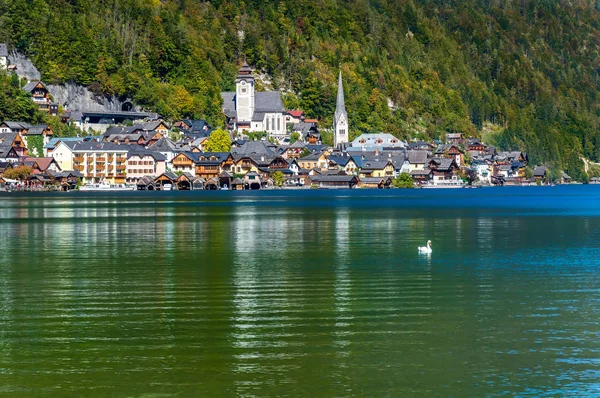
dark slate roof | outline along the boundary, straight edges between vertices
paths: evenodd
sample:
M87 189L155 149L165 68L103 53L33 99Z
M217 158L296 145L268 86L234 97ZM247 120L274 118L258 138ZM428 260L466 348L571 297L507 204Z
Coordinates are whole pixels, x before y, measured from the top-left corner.
M435 158L431 160L437 164L437 166L436 170L450 170L452 165L454 161L454 159L448 158Z
M327 175L315 176L311 177L312 180L316 182L350 182L357 179L357 177L353 175L340 175L336 174L334 175Z
M282 102L281 97L281 93L277 91L271 91L267 92L255 92L255 111L278 112L286 112Z
M173 152L176 150L176 146L174 142L168 138L164 137L160 139L155 143L148 148L149 149L153 151L162 152Z
M323 144L308 144L304 147L313 153L319 153L328 148L328 146Z
M24 91L30 92L40 83L45 86L43 82L39 81L30 81L32 82L28 82L23 88Z
M313 123L299 122L300 123L295 123L293 126L293 131L298 132L304 135L308 134L312 128L314 130L316 129Z
M212 129L210 125L204 120L200 119L196 120L188 119L182 119L182 122L186 123L186 125L190 126L190 128L184 130L194 133L210 132L211 128Z
M78 141L62 141L62 143L68 147L73 151L110 151L121 152L129 150L129 146L118 145L110 142L100 142Z
M27 135L41 135L45 132L43 131L48 128L48 125L37 125L35 126L31 126L27 132Z
M0 43L0 57L8 57L8 50L6 44L2 43Z
M264 119L266 112L259 111L255 111L253 117L252 116L252 121L257 122L262 122Z
M260 115L257 116L257 113L264 112L286 112L281 99L281 93L278 91L270 91L268 92L255 92L255 114L252 119L254 121L258 120L262 121L264 118L257 119ZM236 117L235 92L222 92L221 94L223 101L223 110L227 117Z
M223 100L223 110L226 116L231 117L236 117L235 98L235 92L223 92L222 91L221 96Z
M349 156L337 155L330 155L328 159L329 161L334 163L338 165L343 167L344 166L353 158Z
M385 168L388 164L389 162L390 161L387 160L383 161L367 161L363 163L361 169L366 170L381 170Z
M196 163L199 164L209 165L212 164L220 164L227 159L230 154L229 152L206 152L200 153L188 152L188 154L196 155ZM215 156L217 160L210 160L211 156ZM203 160L204 157L207 160Z
M145 156L151 156L156 161L166 161L166 157L159 152L152 151L144 148L140 146L131 146L129 149L128 153L127 158L130 158L134 156L144 157Z
M0 133L0 145L5 145L12 146L12 144L15 140L17 136L17 133L14 133L11 132L7 133Z
M268 147L264 141L249 141L245 143L245 144L238 148L232 148L232 154L238 157L243 156L264 156L267 158L274 158L277 154Z
M534 177L543 177L547 171L547 168L543 166L536 166L533 173L534 175Z
M28 129L32 126L31 125L25 122L11 121L5 121L2 123L7 125L6 126L12 129Z
M408 151L406 154L408 158L409 163L414 164L423 164L427 162L427 151L419 150L414 150L412 151Z

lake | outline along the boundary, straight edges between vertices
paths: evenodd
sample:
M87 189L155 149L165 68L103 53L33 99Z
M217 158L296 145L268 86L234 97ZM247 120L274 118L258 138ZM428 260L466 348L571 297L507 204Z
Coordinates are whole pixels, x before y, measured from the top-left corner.
M58 193L52 194L0 194L0 396L292 396L599 396L600 390L600 185L442 190L399 190L219 192L138 192L111 194ZM432 239L432 255L420 255L416 249Z

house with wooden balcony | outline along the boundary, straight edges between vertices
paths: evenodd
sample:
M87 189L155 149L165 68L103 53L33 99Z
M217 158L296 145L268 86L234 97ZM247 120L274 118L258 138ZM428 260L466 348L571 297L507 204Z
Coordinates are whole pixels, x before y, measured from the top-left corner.
M38 80L39 81L32 81L26 84L22 89L30 94L31 94L33 100L38 106L40 111L51 113L51 108L52 102L50 93L47 88L43 82ZM55 113L53 109L52 114L57 114L58 107L55 107Z
M464 151L456 144L443 144L438 146L433 155L439 158L443 157L448 158L453 158L458 166L460 167L464 165Z
M214 178L218 179L220 174L224 171L235 173L233 169L234 163L234 159L230 152L205 152L199 154L198 159L195 165L195 175L208 181L209 179Z
M283 156L287 159L301 158L302 154L306 148L306 146L302 141L298 140L284 149L283 154Z
M2 136L8 136L15 135L15 133L7 133L0 135L0 162L5 163L17 163L20 157L17 153L15 149L12 144L13 140L9 137L2 138Z
M328 156L328 170L343 170L346 174L351 175L357 175L359 167L356 162L350 154L346 153L339 154Z
M198 159L199 154L191 152L181 152L176 154L169 163L169 168L174 172L188 173L196 176L196 163Z
M86 184L89 183L97 183L101 181L105 181L109 183L126 183L127 161L129 147L112 143L102 142L76 141L61 141L55 148L52 155L62 170L72 170L79 171L83 176L82 182Z
M432 181L433 185L458 185L462 184L462 181L458 175L460 168L454 158L432 158L429 162L427 167L431 172Z
M12 132L6 133L0 133L0 145L6 146L9 145L13 148L15 154L19 157L26 156L28 153L23 137L20 133Z

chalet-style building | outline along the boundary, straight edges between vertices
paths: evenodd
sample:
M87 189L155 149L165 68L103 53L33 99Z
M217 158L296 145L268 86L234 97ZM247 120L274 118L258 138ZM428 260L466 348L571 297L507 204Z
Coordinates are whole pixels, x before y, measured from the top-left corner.
M351 175L357 175L359 167L353 157L348 154L335 154L328 157L328 170L343 170L346 174Z
M230 152L203 152L205 153L200 153L195 164L195 176L203 178L207 181L212 178L218 178L223 171L231 171L232 167L234 164L234 159Z
M45 84L41 81L31 81L24 86L22 89L32 95L33 100L38 106L40 111L47 112L52 115L58 115L58 105L52 103L50 94Z
M18 157L27 156L28 152L25 142L21 134L13 132L9 132L7 133L0 133L0 147L4 147L6 148L11 147L14 153ZM5 149L4 154L8 155L11 159L15 157L11 153L11 151Z
M406 153L409 166L408 172L410 173L417 170L424 170L426 165L428 161L428 152L424 150L411 150Z
M204 120L199 120L183 119L174 123L172 127L179 129L182 133L186 134L200 134L208 136L212 130L212 127Z
M443 144L438 146L433 155L436 157L443 157L454 158L456 164L460 167L464 165L464 151L456 144Z
M21 157L13 145L15 141L15 137L19 137L19 135L15 133L6 133L0 135L0 162L17 163Z
M168 136L169 127L163 120L158 120L132 125L134 126L117 126L108 128L102 136L102 141L106 142L110 142L118 144L136 144L144 146L149 146L153 145L162 138Z
M457 174L460 169L456 162L455 158L432 158L428 163L428 167L432 174L432 179L433 185L461 184L461 180Z
M56 161L53 157L30 157L24 156L19 159L19 163L23 165L31 167L34 173L58 172L62 171Z
M462 133L450 133L446 134L446 143L450 144L457 145L461 143L463 139Z

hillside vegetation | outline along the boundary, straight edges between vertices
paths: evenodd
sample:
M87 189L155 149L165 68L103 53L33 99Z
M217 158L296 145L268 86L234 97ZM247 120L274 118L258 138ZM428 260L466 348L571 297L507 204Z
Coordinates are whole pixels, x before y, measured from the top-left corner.
M388 131L400 137L439 138L449 131L481 136L485 126L493 126L493 140L500 148L528 150L531 162L544 163L567 170L575 179L585 179L580 155L600 162L600 108L598 104L600 83L600 1L564 0L316 0L273 1L257 0L0 0L0 39L30 56L48 84L72 80L87 85L97 93L133 97L136 103L170 118L185 116L204 118L216 125L222 125L219 91L232 89L239 64L243 59L267 77L271 88L284 90L286 106L301 109L329 126L334 111L337 70L343 70L347 107L353 133Z

